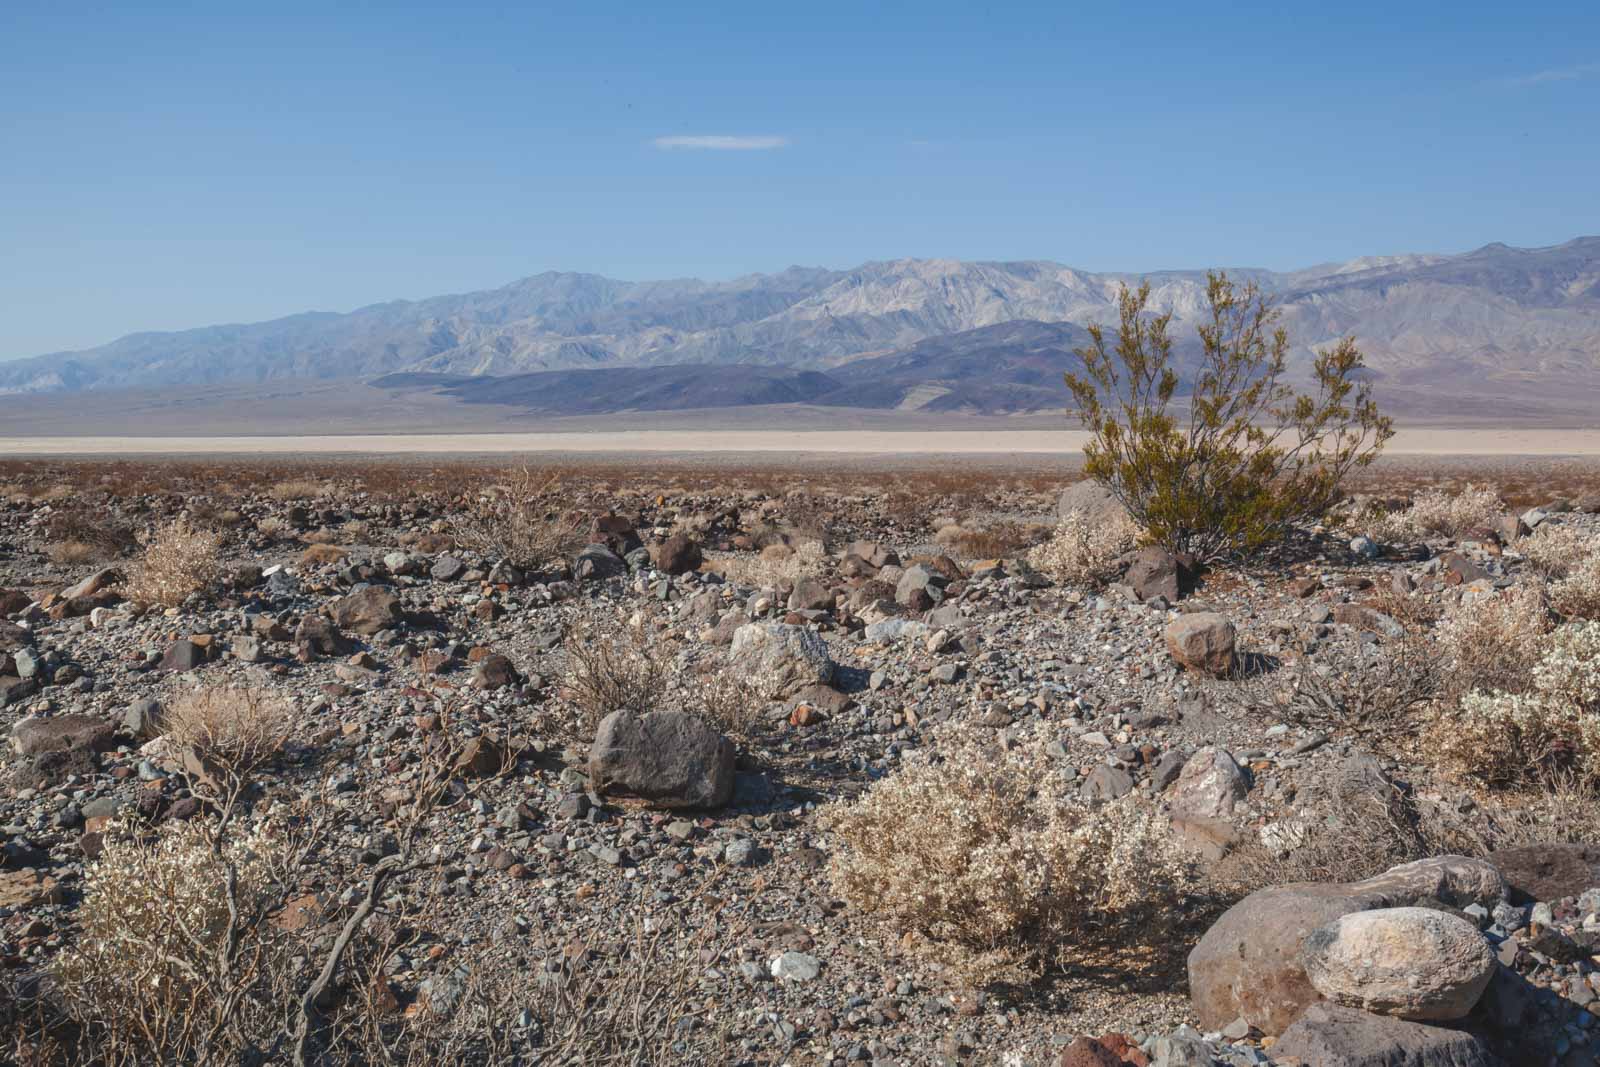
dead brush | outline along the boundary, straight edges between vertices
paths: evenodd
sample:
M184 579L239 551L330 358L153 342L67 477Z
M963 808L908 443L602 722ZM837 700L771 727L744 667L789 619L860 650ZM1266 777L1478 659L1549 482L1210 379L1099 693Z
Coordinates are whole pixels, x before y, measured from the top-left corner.
M138 543L130 527L84 508L69 508L52 513L45 526L45 537L55 544L84 546L74 555L87 551L94 554L78 562L87 562L93 559L109 559L118 557L136 548Z
M581 521L562 515L557 494L561 483L559 475L524 467L512 473L510 477L474 498L453 522L456 544L489 558L532 571L569 555L582 545L583 536Z
M151 537L139 562L132 567L123 588L129 600L174 608L192 595L210 587L220 576L219 558L221 539L217 534L196 529L180 519L163 527Z
M1040 524L1012 522L1003 522L984 527L972 528L960 525L948 526L940 530L935 538L936 543L951 549L958 558L972 560L1015 558L1041 542L1051 533L1050 529Z
M294 712L287 700L265 689L246 686L212 686L181 693L167 703L160 720L161 729L174 744L193 753L207 773L221 778L213 784L221 790L241 783L280 753L294 727Z
M751 740L761 729L764 711L768 705L743 679L730 670L722 669L688 681L684 704L686 709L699 715L721 732L744 741Z
M567 696L578 712L580 725L591 736L603 718L617 710L630 710L642 714L659 709L667 693L670 681L668 665L641 630L624 624L608 623L585 619L570 626L564 640L567 667L565 685Z
M1243 702L1264 717L1285 720L1318 730L1345 732L1394 740L1414 734L1419 726L1417 710L1437 697L1445 685L1443 665L1436 649L1421 635L1411 635L1364 649L1340 649L1337 655L1316 659L1304 654L1287 668L1243 678L1229 684L1227 699Z

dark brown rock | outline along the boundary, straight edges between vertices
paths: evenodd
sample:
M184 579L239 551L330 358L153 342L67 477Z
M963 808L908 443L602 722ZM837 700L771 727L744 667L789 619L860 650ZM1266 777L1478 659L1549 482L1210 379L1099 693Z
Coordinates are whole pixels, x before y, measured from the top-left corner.
M1513 903L1525 904L1537 901L1553 902L1580 895L1587 889L1600 887L1600 845L1568 843L1549 843L1500 849L1484 857L1499 870L1506 880Z
M333 607L333 618L336 625L345 630L369 636L393 627L403 619L403 610L398 596L390 589L380 586L368 586L339 599Z
M704 561L700 544L686 533L679 532L672 535L652 550L652 557L655 567L662 572L672 575L678 575L698 570Z
M1165 641L1172 656L1182 667L1222 677L1231 671L1235 662L1235 629L1231 621L1219 614L1211 612L1199 612L1183 615L1171 622L1165 630Z
M1079 1036L1073 1040L1061 1054L1056 1062L1056 1067L1124 1067L1123 1060L1098 1040L1085 1036Z
M1321 1003L1312 1005L1282 1035L1272 1047L1273 1060L1295 1059L1315 1067L1499 1067L1500 1062L1479 1037L1453 1028L1423 1024L1363 1012L1357 1009Z
M721 807L731 798L734 782L735 747L731 742L695 716L677 712L652 712L641 716L626 710L609 714L600 724L589 758L591 786L602 795L624 794L641 798L658 807L675 808Z
M472 675L473 686L480 689L495 689L515 684L520 681L520 675L509 658L501 654L490 654L475 664Z
M1136 551L1123 579L1141 602L1163 596L1168 603L1176 603L1180 594L1178 560L1172 552L1158 546L1151 545L1140 548Z

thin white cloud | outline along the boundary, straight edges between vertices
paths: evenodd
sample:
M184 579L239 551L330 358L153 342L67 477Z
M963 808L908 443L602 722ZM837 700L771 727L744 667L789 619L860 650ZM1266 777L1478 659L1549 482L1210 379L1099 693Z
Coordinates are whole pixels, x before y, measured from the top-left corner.
M682 149L699 150L743 151L779 149L787 146L789 142L786 137L765 135L758 136L701 135L697 136L669 136L657 137L651 142L657 149L668 150Z
M1501 79L1500 84L1508 87L1522 88L1558 82L1573 81L1600 75L1600 63L1587 63L1568 67L1547 69L1526 75Z

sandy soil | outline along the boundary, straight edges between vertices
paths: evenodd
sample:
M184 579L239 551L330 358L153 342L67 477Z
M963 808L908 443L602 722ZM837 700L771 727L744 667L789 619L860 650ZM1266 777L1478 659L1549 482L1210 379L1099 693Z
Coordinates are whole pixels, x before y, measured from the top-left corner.
M0 436L0 454L12 456L251 455L443 455L537 453L634 454L760 454L771 453L905 455L1046 455L1078 453L1086 438L1082 432L1063 430L996 430L943 432L862 430L793 431L713 430L615 430L596 432L294 435L268 436ZM1388 456L1600 456L1600 429L1401 428L1386 450Z

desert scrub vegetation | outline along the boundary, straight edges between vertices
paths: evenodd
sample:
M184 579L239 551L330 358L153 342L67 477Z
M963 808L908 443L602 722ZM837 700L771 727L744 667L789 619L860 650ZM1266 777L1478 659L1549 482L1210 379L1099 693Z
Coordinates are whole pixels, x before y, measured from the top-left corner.
M464 512L454 523L455 540L461 547L520 568L535 570L574 551L581 544L581 532L577 525L562 516L557 502L560 476L523 467L502 481L487 487L469 502Z
M294 502L315 499L329 490L330 486L322 481L309 478L295 478L277 482L268 489L267 495L273 499L282 502Z
M1497 493L1491 486L1470 484L1458 490L1430 488L1417 493L1405 509L1387 512L1369 512L1359 517L1356 524L1371 537L1385 543L1420 541L1435 537L1456 538L1472 530L1490 529L1504 509Z
M268 690L239 684L235 686L210 686L177 694L170 699L159 720L168 741L191 754L195 776L209 778L212 790L225 795L236 792L253 773L269 762L281 751L291 734L294 723L293 708L286 699Z
M659 709L671 684L669 666L641 628L617 620L581 619L568 628L564 641L566 672L564 686L567 697L579 714L579 726L592 735L599 722L612 712L626 709L642 714Z
M792 586L802 578L819 574L829 563L823 543L812 540L803 540L792 546L781 543L770 544L753 554L731 554L712 559L711 564L727 581L742 587L761 589L777 589Z
M1084 371L1064 376L1091 439L1085 447L1085 472L1115 495L1153 543L1206 562L1282 540L1294 525L1322 520L1340 499L1345 475L1372 462L1393 432L1392 421L1379 413L1368 384L1359 380L1364 360L1351 337L1317 354L1312 366L1315 392L1300 394L1283 381L1290 343L1276 310L1253 283L1237 288L1223 273L1208 275L1209 318L1198 328L1202 354L1192 389L1187 426L1170 409L1179 384L1169 329L1172 315L1149 315L1150 286L1120 292L1117 339L1111 347L1101 325L1089 325L1092 345L1078 351Z
M1600 623L1579 622L1562 625L1541 642L1542 653L1530 671L1527 691L1473 690L1453 704L1447 702L1436 708L1423 737L1424 748L1445 770L1492 787L1534 784L1565 772L1584 784L1600 784Z
M1116 572L1118 559L1138 544L1139 528L1128 518L1120 516L1099 522L1093 521L1078 511L1071 511L1064 516L1048 540L1032 548L1026 560L1033 568L1056 581L1093 587L1108 581Z
M1024 524L1016 522L1000 522L985 526L967 525L955 523L942 526L936 533L934 542L949 549L959 558L973 560L1011 558L1025 552L1040 541L1049 529L1038 524Z
M179 519L160 528L148 540L141 558L131 569L124 584L124 592L129 599L142 603L174 608L190 596L211 586L220 576L219 558L221 539L218 534L198 529Z
M1487 691L1522 692L1528 687L1533 669L1544 653L1546 636L1555 625L1548 600L1541 586L1526 583L1504 591L1464 597L1450 607L1432 634L1443 669L1444 699L1449 703L1474 690Z
M851 904L923 939L938 956L977 981L1032 976L1111 955L1128 963L1160 946L1182 914L1181 900L1194 883L1190 862L1171 844L1164 819L1132 798L1093 808L1069 797L1059 771L1039 744L989 752L974 735L949 735L940 755L917 754L854 801L837 802L826 810L822 826L838 839L830 870L835 889ZM907 823L940 828L938 833L906 834Z

